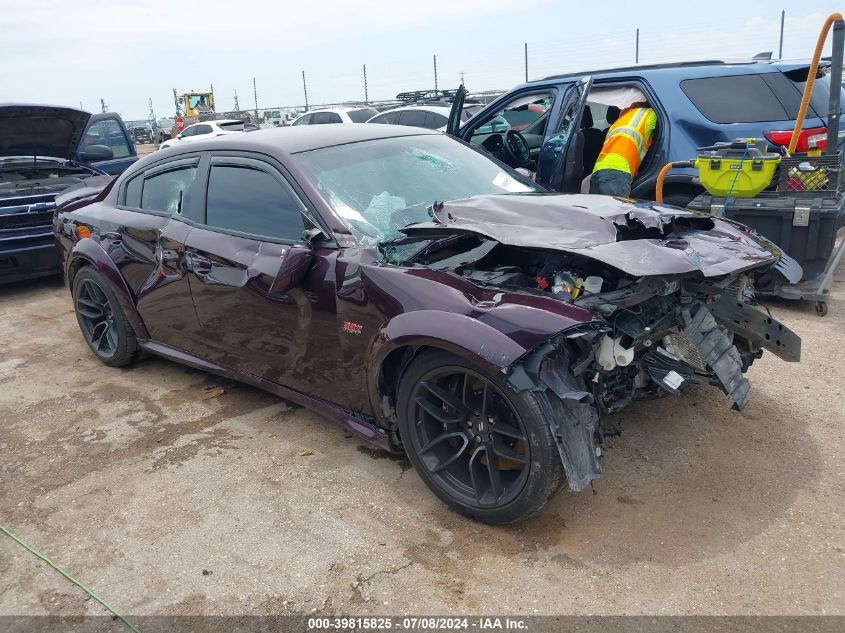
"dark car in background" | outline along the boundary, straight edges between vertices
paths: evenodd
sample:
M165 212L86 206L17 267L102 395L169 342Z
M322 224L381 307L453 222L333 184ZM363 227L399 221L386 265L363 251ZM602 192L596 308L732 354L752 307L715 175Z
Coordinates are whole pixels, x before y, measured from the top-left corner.
M134 146L120 117L111 113L96 115L66 107L22 104L0 104L0 283L57 273L59 268L58 257L51 231L52 219L56 197L70 187L76 187L79 195L84 195L88 187L100 185L107 174L118 174L137 160Z
M658 172L667 162L695 159L697 148L746 137L767 138L772 145L786 145L793 128L810 64L805 61L794 62L757 60L737 61L711 60L639 66L557 75L518 86L487 105L464 126L451 128L450 133L493 154L513 167L524 167L535 174L536 182L555 191L581 191L583 180L589 176L613 118L607 104L625 91L643 96L652 105L659 119L652 144L632 185L632 197L653 200ZM830 80L823 65L816 80L797 150L805 151L812 142L824 149ZM704 190L694 179L698 173L692 169L674 169L665 180L665 202L683 206ZM514 125L495 125L503 118ZM565 170L556 168L566 162ZM840 146L845 145L841 134Z
M136 125L132 127L131 131L133 139L136 144L151 144L154 140L153 130L149 124L143 124L139 125Z
M750 385L744 374L765 349L790 362L800 359L800 338L753 305L754 284L778 276L795 281L802 271L771 244L734 223L673 208L603 196L549 194L507 166L442 133L392 125L316 125L229 135L182 145L145 157L90 201L69 203L56 213L53 229L60 245L62 266L83 338L97 358L111 366L129 365L144 351L254 385L324 413L385 450L404 450L430 490L459 512L493 524L514 521L538 511L565 479L573 490L582 490L601 474L598 449L607 416L637 399L679 394L690 384L721 387L737 410L746 406Z

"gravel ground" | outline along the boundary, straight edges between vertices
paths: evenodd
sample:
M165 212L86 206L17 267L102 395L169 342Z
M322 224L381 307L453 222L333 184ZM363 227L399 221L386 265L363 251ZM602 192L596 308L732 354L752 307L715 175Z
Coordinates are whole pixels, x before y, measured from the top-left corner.
M843 350L845 341L845 263L834 284L828 317L817 318L811 305L776 303L772 312L803 337L803 362L789 365L768 354L749 372L753 387L749 406L741 413L731 411L728 399L713 389L693 389L678 399L636 403L616 417L624 432L603 455L604 476L590 492L562 492L533 521L500 529L475 523L454 514L429 493L406 460L378 451L316 414L244 385L225 385L225 394L204 400L221 380L154 357L122 371L98 364L80 338L67 291L57 279L0 287L0 521L82 580L123 612L132 614L473 613L526 614L845 614L845 600ZM77 615L102 612L79 591L0 534L0 614Z

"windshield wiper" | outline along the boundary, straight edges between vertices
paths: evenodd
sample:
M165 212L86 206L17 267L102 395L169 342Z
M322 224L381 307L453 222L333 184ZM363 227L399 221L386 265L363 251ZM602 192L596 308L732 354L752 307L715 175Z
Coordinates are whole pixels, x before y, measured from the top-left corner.
M469 234L451 234L432 238L428 237L409 237L405 236L379 243L378 247L380 253L385 260L391 263L402 264L411 264L416 263L421 259L437 251L450 246L472 236ZM391 261L391 247L395 247L407 244L412 244L419 241L426 241L426 244L403 259L396 261Z

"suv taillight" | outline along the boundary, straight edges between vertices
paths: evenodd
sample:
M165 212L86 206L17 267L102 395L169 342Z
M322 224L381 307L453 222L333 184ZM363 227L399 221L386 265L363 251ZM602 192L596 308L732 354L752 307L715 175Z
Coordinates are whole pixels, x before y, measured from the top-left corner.
M796 152L806 152L810 149L817 148L822 151L825 151L827 146L827 129L823 127L804 129L800 132L796 146ZM764 136L772 145L788 147L792 134L792 130L784 131L770 131L764 132Z

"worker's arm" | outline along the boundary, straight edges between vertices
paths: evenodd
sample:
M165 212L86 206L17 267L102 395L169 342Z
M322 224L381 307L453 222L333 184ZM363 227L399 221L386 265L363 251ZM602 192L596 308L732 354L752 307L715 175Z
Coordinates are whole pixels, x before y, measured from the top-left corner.
M651 108L647 117L645 132L645 142L649 143L656 128L657 122L657 116L654 110Z

